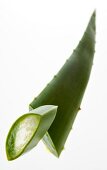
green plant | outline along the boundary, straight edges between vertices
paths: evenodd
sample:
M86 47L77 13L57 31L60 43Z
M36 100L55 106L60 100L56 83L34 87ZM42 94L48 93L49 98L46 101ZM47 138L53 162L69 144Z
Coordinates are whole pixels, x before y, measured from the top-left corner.
M73 52L73 53L58 73L36 98L30 103L29 108L30 112L33 112L34 109L43 105L54 105L58 106L58 108L56 116L53 122L49 127L48 129L44 131L45 136L44 134L43 140L46 145L50 151L51 152L56 156L59 157L60 154L64 147L64 145L71 130L76 116L78 112L80 109L81 102L88 82L90 75L91 70L93 63L93 58L95 50L95 30L96 32L95 23L95 11L94 11L84 34L81 40L76 48ZM16 135L12 136L10 139L8 134L6 146L7 150L7 156L9 153L9 148L11 148L11 140L16 140ZM19 118L14 125L10 131L9 134L16 128L15 126L20 119L21 118ZM15 159L14 154L11 159ZM36 137L34 142L35 144L36 142ZM20 153L24 152L22 151L22 149ZM14 135L17 132L15 131Z

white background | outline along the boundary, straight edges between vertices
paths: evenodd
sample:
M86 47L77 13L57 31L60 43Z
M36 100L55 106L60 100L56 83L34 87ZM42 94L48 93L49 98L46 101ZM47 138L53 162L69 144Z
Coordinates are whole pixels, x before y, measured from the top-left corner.
M106 1L80 0L37 0L0 0L0 170L31 170L29 169L46 170L50 169L55 170L107 170L107 74L107 8ZM97 9L97 26L96 49L94 64L90 80L81 106L82 110L79 112L74 124L72 132L70 134L65 146L65 149L62 153L59 159L58 159L51 154L47 152L44 145L40 142L37 147L28 153L13 161L9 162L6 157L5 150L5 142L8 131L14 121L20 116L28 111L28 105L33 99L44 87L52 78L54 74L56 74L67 58L69 57L81 38L92 13L95 8Z

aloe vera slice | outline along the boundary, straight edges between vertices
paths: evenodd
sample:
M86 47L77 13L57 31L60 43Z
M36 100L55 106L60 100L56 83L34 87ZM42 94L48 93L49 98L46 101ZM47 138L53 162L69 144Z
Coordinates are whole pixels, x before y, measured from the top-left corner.
M95 49L95 34L96 30L95 21L95 11L94 11L89 22L85 32L81 40L76 48L73 53L58 73L52 80L43 90L30 104L29 108L30 110L40 106L40 105L44 105L48 104L57 105L58 107L57 115L56 115L55 119L43 138L44 143L45 143L48 148L55 156L59 157L60 154L63 149L68 136L72 128L75 119L77 114L80 109L80 107L85 90L90 76L91 70L93 64L93 60Z
M42 106L35 109L31 111L27 114L25 114L16 120L14 124L12 126L8 134L6 142L6 151L8 160L12 160L17 158L18 157L22 154L30 150L35 146L37 145L37 144L44 135L49 128L53 121L56 115L57 110L57 106L49 105L45 105L47 106Z

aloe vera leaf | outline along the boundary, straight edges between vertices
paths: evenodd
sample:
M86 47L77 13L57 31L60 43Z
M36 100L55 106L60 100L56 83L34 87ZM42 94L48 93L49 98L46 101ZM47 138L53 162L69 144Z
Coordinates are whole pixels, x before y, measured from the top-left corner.
M44 135L49 128L53 121L56 115L57 107L58 106L49 105L45 105L47 106L42 106L35 109L31 111L27 114L25 114L16 120L14 124L12 126L8 134L6 142L6 151L8 160L12 160L15 159L26 152L30 150L35 146L37 145L37 144Z
M44 143L45 143L48 148L55 156L59 157L60 154L64 147L64 145L71 130L77 113L80 109L81 102L88 82L90 75L91 69L93 64L93 60L95 48L95 34L96 30L95 21L96 12L94 11L91 17L85 32L81 40L71 56L70 57L66 62L58 73L36 98L30 103L29 108L30 110L42 105L50 104L58 106L58 110L55 119L43 138Z

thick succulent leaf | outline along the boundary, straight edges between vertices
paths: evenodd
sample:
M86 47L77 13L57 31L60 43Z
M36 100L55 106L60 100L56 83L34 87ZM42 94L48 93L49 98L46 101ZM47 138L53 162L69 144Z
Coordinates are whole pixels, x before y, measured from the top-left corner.
M30 150L35 146L37 145L37 144L44 135L49 128L53 121L56 115L57 110L57 106L49 105L45 105L47 106L42 106L35 109L17 119L13 125L12 126L8 134L6 142L6 151L8 160L12 160L17 158L18 157L22 154Z
M59 106L58 107L58 109L57 114L54 121L50 127L48 131L43 138L44 142L48 148L54 155L59 156L64 147L65 143L70 132L77 114L80 109L81 102L84 95L90 75L93 63L94 54L95 50L95 36L96 32L95 17L95 10L91 17L85 32L81 40L76 48L73 52L73 53L63 66L58 73L52 80L43 90L30 104L30 109L33 109L42 105L50 104Z

